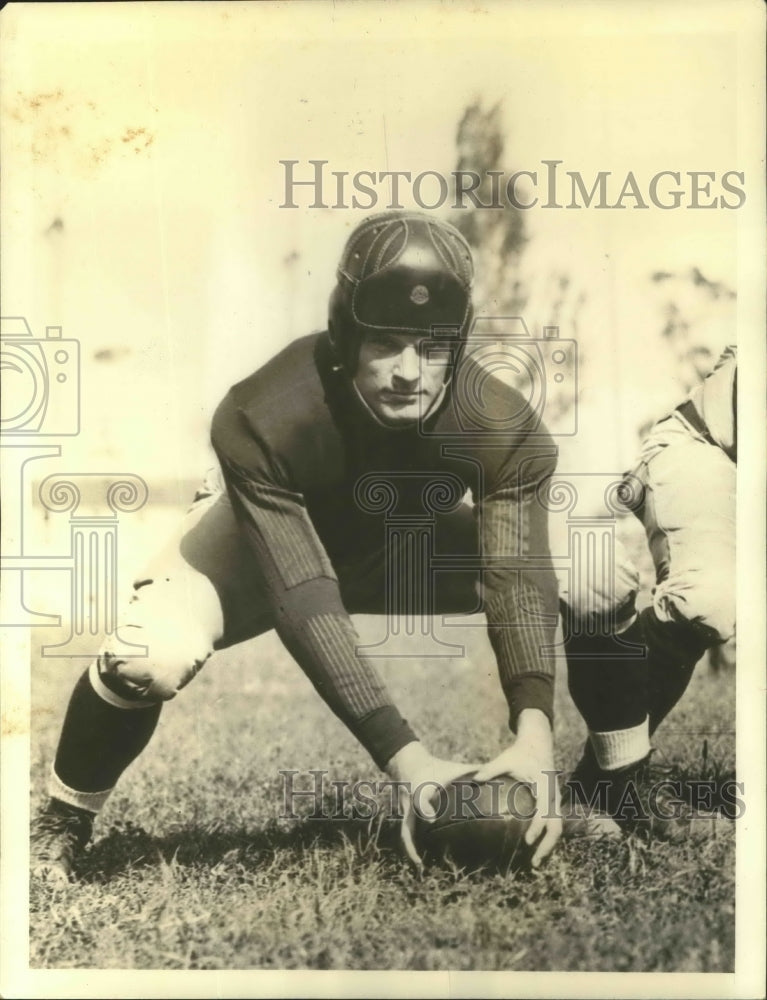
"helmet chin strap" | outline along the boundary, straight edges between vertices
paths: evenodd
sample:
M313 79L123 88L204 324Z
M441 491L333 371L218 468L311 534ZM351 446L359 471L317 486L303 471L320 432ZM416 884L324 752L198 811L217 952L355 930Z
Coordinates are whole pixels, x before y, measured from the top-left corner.
M352 377L351 382L356 395L363 407L373 420L379 426L391 431L397 431L406 430L412 427L419 422L417 421L403 425L394 425L388 424L380 419L372 409L360 392L355 380ZM435 398L426 412L420 419L424 420L440 406L446 392L448 383L444 383L439 393Z

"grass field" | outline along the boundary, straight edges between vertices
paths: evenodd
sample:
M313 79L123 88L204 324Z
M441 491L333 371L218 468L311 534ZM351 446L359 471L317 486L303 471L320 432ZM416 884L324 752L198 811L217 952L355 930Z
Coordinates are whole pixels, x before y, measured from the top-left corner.
M539 873L481 878L448 871L416 876L397 855L395 822L387 820L378 828L362 820L284 820L280 770L328 769L328 780L378 778L375 768L345 729L331 716L273 634L214 657L191 686L165 709L152 744L125 776L101 816L78 883L58 890L34 886L31 898L30 965L40 968L183 969L307 969L731 971L734 963L734 837L728 835L697 845L672 846L629 838L615 843L563 842ZM490 758L507 740L504 703L482 627L466 629L464 659L381 661L380 666L398 703L434 754L468 760ZM734 768L734 680L731 671L713 672L702 662L686 696L655 738L661 753L694 777ZM85 664L66 660L39 660L33 667L33 809L40 802L68 692ZM576 761L584 734L560 673L557 697L557 765L568 770ZM373 626L364 618L358 623L364 639Z

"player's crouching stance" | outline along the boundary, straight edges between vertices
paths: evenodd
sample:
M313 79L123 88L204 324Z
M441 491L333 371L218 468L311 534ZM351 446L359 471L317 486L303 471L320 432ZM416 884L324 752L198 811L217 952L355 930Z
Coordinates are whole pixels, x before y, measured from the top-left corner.
M545 432L487 436L508 413L522 412L519 393L494 378L482 375L484 412L467 431L456 409L459 374L477 363L461 351L471 323L473 267L469 246L455 229L420 213L394 212L368 218L349 236L330 301L329 330L294 341L268 364L231 389L215 413L211 435L221 469L198 495L184 523L182 537L138 581L122 630L149 649L146 657L124 658L105 648L73 690L54 763L48 803L33 833L33 867L53 878L67 879L99 811L125 768L142 752L154 731L162 706L192 679L212 653L274 628L320 695L390 777L414 790L429 782L443 785L470 769L467 764L433 758L394 705L371 661L359 655L351 613L471 613L484 609L516 740L477 775L484 780L507 773L539 788L538 811L526 837L537 844L533 864L547 856L561 835L552 747L553 661L544 651L552 647L557 616L557 586L548 555L546 514L533 502L536 484L554 470L557 450ZM433 547L443 571L415 581L402 545L386 540L383 508L422 515L427 497L432 496ZM415 862L411 795L403 790L403 844ZM525 567L527 551L536 555L534 572ZM444 496L458 484L454 504L444 504ZM460 501L468 488L474 505Z
M735 347L728 347L712 372L673 412L655 424L643 443L638 464L627 481L630 490L639 494L635 512L643 522L657 573L652 604L638 615L633 611L639 577L624 553L617 557L612 634L578 634L577 622L566 622L569 690L590 731L583 756L565 787L565 800L604 809L627 830L639 830L668 841L708 835L730 828L721 812L698 803L661 769L651 766L650 737L682 696L703 653L735 635L735 502L737 441L736 408L737 360ZM624 643L646 647L644 658L632 657Z

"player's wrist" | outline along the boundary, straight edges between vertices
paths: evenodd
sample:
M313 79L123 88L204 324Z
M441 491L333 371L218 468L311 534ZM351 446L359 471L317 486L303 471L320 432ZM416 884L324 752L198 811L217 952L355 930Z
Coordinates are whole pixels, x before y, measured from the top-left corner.
M384 769L391 779L397 781L407 780L407 776L417 772L430 760L430 755L421 742L417 739L408 743L395 753L387 763Z
M528 711L536 710L545 716L549 723L549 727L553 726L553 720L554 678L548 674L534 673L525 673L512 678L506 689L506 695L510 711L509 722L510 728L516 735L518 731L519 721L523 713L528 713L525 718L531 718Z
M533 707L523 709L520 713L517 720L517 739L529 742L543 743L550 746L552 738L552 729L550 719L542 710Z

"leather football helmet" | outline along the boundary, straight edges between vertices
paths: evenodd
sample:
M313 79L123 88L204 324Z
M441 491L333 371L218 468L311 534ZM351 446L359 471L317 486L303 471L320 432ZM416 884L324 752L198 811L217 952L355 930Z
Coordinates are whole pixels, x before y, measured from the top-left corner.
M473 281L473 262L470 248L463 236L450 224L417 211L395 210L370 216L358 225L347 240L337 271L337 283L329 302L329 337L336 356L349 376L356 371L360 342L366 331L385 330L431 336L458 344L453 363L457 362L460 348L468 333L473 316L471 293Z

